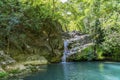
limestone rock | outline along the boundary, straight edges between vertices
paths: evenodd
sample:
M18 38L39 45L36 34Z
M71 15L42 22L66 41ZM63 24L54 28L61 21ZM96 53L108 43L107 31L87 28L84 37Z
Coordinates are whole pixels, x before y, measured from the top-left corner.
M6 71L16 70L20 70L21 71L26 69L26 67L24 65L20 64L13 64L11 65L7 65L5 68Z
M63 59L65 55L66 57L69 57L71 55L75 54L75 53L81 52L83 50L89 46L93 45L91 37L89 34L83 34L83 33L81 33L79 31L72 31L72 32L69 32L66 34L72 37L66 38L64 39L64 43L66 40L67 44L68 45L67 48L65 48L66 50L63 50L67 52L64 52ZM64 46L65 47L65 46ZM67 50L67 51L66 50Z
M32 56L28 58L27 61L24 62L25 65L36 65L47 64L49 62L42 56Z

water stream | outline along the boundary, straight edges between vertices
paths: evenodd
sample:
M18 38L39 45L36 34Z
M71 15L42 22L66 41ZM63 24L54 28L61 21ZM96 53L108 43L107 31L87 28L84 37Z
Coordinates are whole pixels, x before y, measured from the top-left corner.
M68 41L66 40L64 40L64 51L62 59L62 62L66 62L67 54L69 53L68 48Z

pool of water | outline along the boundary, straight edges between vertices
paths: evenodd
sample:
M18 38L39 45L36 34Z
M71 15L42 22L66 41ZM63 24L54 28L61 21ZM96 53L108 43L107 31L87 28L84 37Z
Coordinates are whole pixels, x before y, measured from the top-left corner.
M23 80L120 80L120 63L116 63L100 62L67 62L69 63L64 63L52 64L42 67L44 70L41 71L30 75L23 78Z

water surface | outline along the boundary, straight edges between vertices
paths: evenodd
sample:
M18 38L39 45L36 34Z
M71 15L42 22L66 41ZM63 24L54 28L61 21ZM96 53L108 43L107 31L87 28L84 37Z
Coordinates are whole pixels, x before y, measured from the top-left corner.
M41 71L25 77L24 80L120 80L120 63L114 63L98 62L69 62L67 63L63 63L53 64L47 65L46 67L42 67L46 70Z

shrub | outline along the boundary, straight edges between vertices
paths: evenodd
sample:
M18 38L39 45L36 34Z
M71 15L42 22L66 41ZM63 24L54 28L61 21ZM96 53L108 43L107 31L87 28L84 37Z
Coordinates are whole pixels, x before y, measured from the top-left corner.
M2 78L8 75L6 72L0 72L0 78Z

